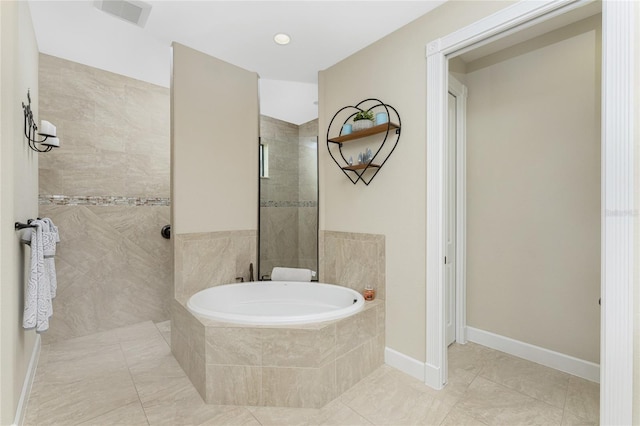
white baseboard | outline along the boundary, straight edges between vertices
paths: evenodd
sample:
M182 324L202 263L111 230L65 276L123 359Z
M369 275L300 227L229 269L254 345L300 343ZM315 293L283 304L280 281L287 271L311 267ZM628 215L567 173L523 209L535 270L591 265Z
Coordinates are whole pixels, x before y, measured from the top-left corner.
M27 406L37 367L41 349L41 336L36 333L36 338L28 367L24 381L14 420L14 426L19 426L23 425L26 412Z
M444 385L441 380L440 368L438 368L430 364L425 363L425 372L424 383L428 386L436 390L440 390L444 388Z
M385 347L384 358L386 364L399 370L423 382L425 379L425 363L412 358L388 347Z
M598 383L600 379L600 366L594 363L536 346L472 327L467 327L467 339L472 342L494 349L552 368L589 380Z

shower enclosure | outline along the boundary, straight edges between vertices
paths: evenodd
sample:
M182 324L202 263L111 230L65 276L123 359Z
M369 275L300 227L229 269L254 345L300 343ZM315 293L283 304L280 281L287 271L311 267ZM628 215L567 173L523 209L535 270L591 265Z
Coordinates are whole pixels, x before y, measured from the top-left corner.
M317 144L318 124L317 120L297 125L265 116L260 116L260 200L259 215L260 219L259 240L259 270L258 279L269 279L273 267L278 266L284 267L307 268L317 272L318 266L318 167Z

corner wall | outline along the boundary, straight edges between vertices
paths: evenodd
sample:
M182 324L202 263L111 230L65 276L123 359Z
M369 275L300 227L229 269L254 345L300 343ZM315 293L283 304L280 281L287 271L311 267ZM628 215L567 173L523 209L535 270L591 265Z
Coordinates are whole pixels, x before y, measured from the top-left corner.
M258 135L259 130L258 75L182 45L173 43L171 102L171 187L175 298L182 302L196 291L215 285L230 283L240 276L248 278L250 261L256 266L258 202Z
M329 231L384 235L386 250L386 346L417 360L424 361L426 344L425 337L426 312L425 299L426 264L425 260L426 188L425 160L426 156L426 43L472 23L510 5L510 2L492 2L456 1L447 3L319 74L319 115L320 231ZM369 97L378 98L396 108L402 119L402 135L396 149L370 186L353 185L336 166L328 155L326 147L326 129L335 112L346 105L353 105Z
M173 51L171 102L172 140L171 144L172 184L171 190L172 208L172 233L179 234L252 229L257 229L259 108L258 103L258 75L174 42Z
M2 1L0 7L0 255L0 424L6 425L21 420L16 414L25 382L29 374L28 366L37 341L35 331L22 329L23 299L29 251L19 240L19 233L14 230L14 222L38 217L38 154L30 150L23 135L23 112L20 104L27 101L27 90L30 90L34 115L38 118L38 50L28 4L24 2Z

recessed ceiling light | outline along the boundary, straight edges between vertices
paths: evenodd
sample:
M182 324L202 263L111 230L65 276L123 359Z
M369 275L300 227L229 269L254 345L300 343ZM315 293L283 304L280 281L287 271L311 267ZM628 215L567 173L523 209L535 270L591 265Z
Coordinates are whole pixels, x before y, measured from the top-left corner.
M283 33L279 33L275 35L274 38L275 43L279 44L280 45L285 45L289 43L291 39L289 35Z

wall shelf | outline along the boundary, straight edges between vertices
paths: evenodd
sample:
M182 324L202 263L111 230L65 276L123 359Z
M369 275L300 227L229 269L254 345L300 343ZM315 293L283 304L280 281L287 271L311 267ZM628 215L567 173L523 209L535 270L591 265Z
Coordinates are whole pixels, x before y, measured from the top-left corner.
M346 106L338 110L330 122L327 131L327 148L331 157L341 170L354 185L361 180L368 186L388 159L397 146L401 131L401 119L395 108L377 99L371 98L362 101L354 106ZM372 127L347 134L341 134L344 124L351 123L356 114L362 111L371 111L374 115L381 112L386 113L388 122L372 126ZM365 140L372 145L373 156L367 163L357 164L349 164L347 157L357 157L355 150L368 148L363 144L358 142ZM347 154L342 150L348 141Z
M370 128L354 132L350 134L346 135L339 136L328 140L329 142L336 143L343 143L351 141L381 133L386 132L389 128L398 130L399 132L400 126L397 124L389 122L384 124L376 125Z
M370 164L363 164L351 165L344 167L342 167L342 170L353 171L360 170L368 168L380 168L381 166L377 164L373 164L369 163Z

